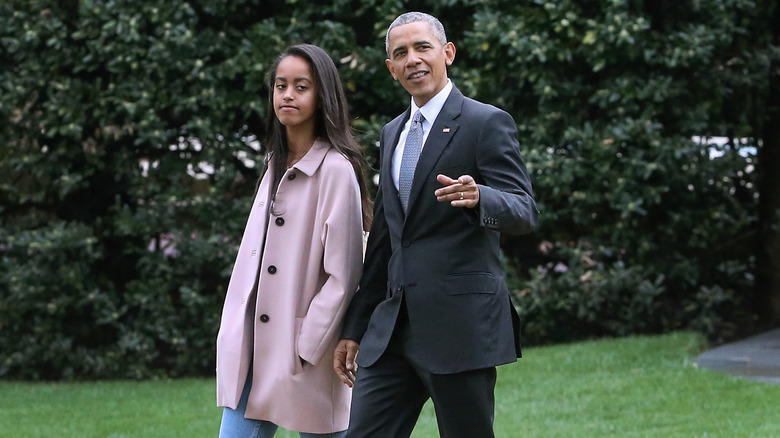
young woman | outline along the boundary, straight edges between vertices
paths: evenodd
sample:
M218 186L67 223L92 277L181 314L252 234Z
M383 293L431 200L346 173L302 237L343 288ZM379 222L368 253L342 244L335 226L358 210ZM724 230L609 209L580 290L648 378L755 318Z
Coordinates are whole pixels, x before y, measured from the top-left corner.
M217 341L217 405L224 406L220 438L273 437L278 426L300 432L301 437L341 437L348 424L350 391L332 370L333 354L340 333L341 321L361 275L363 231L369 228L371 209L364 184L366 164L360 148L352 134L345 95L334 63L322 49L311 45L296 45L285 50L270 68L268 84L270 92L266 143L262 144L267 165L258 187L230 280Z

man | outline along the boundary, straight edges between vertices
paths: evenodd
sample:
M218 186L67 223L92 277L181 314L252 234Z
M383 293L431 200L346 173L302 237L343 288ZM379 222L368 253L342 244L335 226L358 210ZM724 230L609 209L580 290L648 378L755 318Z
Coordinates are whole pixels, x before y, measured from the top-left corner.
M380 182L360 287L349 308L333 367L346 384L354 387L348 438L409 437L425 401L432 397L441 437L493 438L494 392L497 365L513 362L520 356L517 318L502 274L499 256L499 233L521 234L533 231L538 215L527 170L519 154L516 126L511 116L494 107L464 97L447 77L447 68L455 58L456 48L446 37L440 21L430 15L412 12L399 16L390 26L386 35L387 69L412 97L410 108L383 128L380 139L381 157Z

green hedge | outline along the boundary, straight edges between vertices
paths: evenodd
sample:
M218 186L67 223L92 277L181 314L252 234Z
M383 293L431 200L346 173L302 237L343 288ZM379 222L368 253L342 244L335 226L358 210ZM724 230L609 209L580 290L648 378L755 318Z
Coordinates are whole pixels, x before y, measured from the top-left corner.
M398 2L214 0L191 1L77 0L58 2L12 0L0 4L0 304L0 377L34 379L136 378L212 374L214 365L214 344L227 281L246 218L261 158L256 152L266 116L265 71L278 52L291 43L310 42L323 46L336 60L349 93L355 124L372 164L376 165L378 129L404 108L409 99L384 68L384 29L406 6ZM758 236L756 158L738 154L746 146L762 147L758 128L763 117L769 65L779 57L769 44L762 5L746 1L655 2L617 1L455 1L418 3L419 8L441 17L459 51L450 76L466 94L504 108L515 117L542 213L539 231L523 239L505 239L506 266L529 343L689 328L725 337L737 322L752 321L748 302ZM696 135L747 139L724 147L690 140Z

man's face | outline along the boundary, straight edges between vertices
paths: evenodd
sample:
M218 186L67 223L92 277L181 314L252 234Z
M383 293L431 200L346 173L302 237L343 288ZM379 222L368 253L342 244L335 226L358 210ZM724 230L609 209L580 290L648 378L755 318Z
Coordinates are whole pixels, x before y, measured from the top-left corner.
M417 106L421 107L440 91L447 84L447 66L451 65L455 56L455 47L450 41L443 46L435 37L429 24L425 22L414 22L393 28L390 32L388 38L388 43L390 59L386 59L386 64L394 79L398 80L405 89L412 95Z

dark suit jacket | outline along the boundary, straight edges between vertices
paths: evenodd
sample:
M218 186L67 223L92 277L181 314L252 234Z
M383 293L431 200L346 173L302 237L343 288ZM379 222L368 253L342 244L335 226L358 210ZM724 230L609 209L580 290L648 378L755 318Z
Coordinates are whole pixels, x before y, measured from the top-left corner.
M410 109L383 127L380 141L381 155L380 180L360 287L347 312L342 337L360 342L359 366L370 366L383 354L393 332L403 293L406 299L411 333L410 351L416 363L433 373L452 373L515 362L520 353L516 314L510 300L499 257L499 233L522 234L531 232L537 223L538 211L532 195L531 181L520 155L515 122L510 115L496 108L465 97L454 87L432 127L419 159L412 186L407 215L403 211L391 174L392 155L405 122L410 116ZM447 202L439 203L433 193L442 185L435 179L439 173L455 178L465 174L473 176L480 188L480 202L476 209L454 208Z

